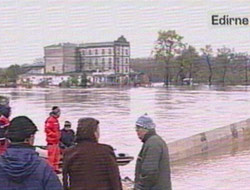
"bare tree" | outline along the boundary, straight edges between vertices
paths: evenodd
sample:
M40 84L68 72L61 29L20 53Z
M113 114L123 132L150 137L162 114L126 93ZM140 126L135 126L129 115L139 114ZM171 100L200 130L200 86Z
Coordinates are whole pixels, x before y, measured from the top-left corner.
M209 86L212 85L212 81L213 71L211 63L211 58L213 51L212 47L210 46L212 45L206 45L205 48L201 48L201 52L203 53L203 56L205 56L206 62L208 66L209 71L209 75L208 80Z

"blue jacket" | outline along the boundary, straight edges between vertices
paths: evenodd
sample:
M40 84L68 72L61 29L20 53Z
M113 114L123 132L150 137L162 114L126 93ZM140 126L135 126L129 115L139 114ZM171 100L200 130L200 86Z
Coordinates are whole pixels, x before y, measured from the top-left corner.
M33 147L29 145L21 144L23 145L11 145L7 150L0 158L0 189L3 190L62 190L62 186L57 176L49 165L41 158L38 155Z

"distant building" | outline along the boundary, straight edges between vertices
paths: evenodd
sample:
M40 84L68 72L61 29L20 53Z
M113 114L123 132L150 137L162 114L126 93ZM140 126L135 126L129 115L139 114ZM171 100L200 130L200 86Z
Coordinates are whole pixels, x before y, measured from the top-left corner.
M35 59L33 63L31 64L27 64L22 66L22 67L25 71L26 74L44 74L45 72L45 64L43 58L38 58L40 59Z
M19 80L17 82L18 85L28 84L33 85L41 85L45 84L51 86L58 86L63 82L65 82L69 80L71 76L70 75L62 74L57 75L51 74L24 74L19 76Z
M56 45L52 45L44 47L45 74L54 74L54 75L78 73L86 73L90 76L92 84L109 84L113 85L118 84L127 84L129 80L129 73L131 72L130 63L130 44L123 35L116 40L111 42L86 43L82 44L62 43ZM33 70L26 74L41 74L37 71ZM39 79L36 83L40 81L40 76Z
M44 47L44 52L45 68L45 72L48 73L61 74L69 72L74 72L78 70L79 60L79 56L77 50L77 46L76 44L68 43L60 43L60 44L48 46Z
M130 43L123 37L125 36L120 36L116 41L110 42L89 43L81 44L79 45L78 50L80 54L80 70L83 71L95 71L104 72L109 71L115 73L128 74L130 71Z

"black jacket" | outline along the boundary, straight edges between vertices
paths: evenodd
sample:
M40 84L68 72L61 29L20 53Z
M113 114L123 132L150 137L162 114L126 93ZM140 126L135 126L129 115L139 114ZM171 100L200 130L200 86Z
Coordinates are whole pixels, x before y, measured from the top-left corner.
M69 147L73 145L74 145L75 138L75 134L73 130L69 129L71 130L67 130L63 129L61 131L61 137L60 141L62 146Z

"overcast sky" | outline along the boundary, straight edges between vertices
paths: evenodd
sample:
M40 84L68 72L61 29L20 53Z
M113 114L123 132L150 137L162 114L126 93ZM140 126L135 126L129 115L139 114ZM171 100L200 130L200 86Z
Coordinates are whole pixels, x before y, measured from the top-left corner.
M4 67L12 64L32 63L35 58L43 57L43 46L64 42L82 43L85 42L99 42L112 41L116 40L119 36L124 35L131 44L131 57L146 57L150 56L159 30L176 30L180 35L184 36L184 41L199 49L207 44L211 44L215 49L224 45L233 48L237 51L245 52L250 50L250 26L236 26L218 27L211 25L211 14L226 14L232 17L248 17L250 20L250 0L224 0L213 1L199 0L181 1L167 0L163 1L151 0L133 0L129 1L121 0L96 1L78 0L0 0L0 67Z

